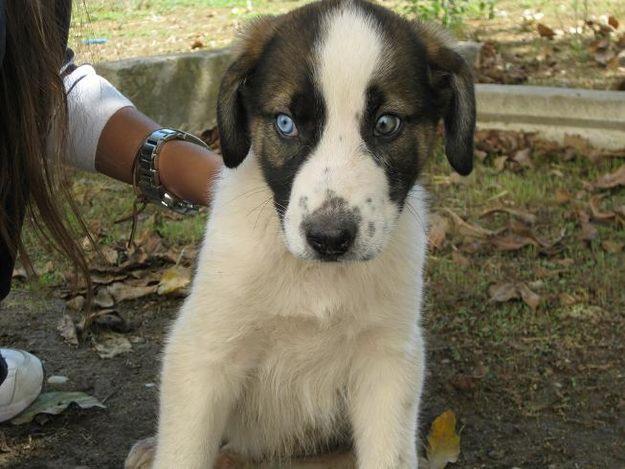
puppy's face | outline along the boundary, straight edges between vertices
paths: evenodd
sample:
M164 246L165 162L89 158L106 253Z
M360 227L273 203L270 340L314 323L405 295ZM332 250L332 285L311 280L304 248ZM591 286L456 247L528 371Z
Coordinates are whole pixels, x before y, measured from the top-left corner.
M288 248L297 257L327 261L367 260L375 257L386 246L410 190L417 179L421 165L431 151L437 123L443 116L447 130L447 154L456 169L465 174L471 170L472 140L475 119L471 75L464 61L446 45L442 35L423 26L411 24L382 8L358 1L326 1L307 6L282 17L260 20L253 25L243 45L242 52L226 75L222 84L218 113L224 159L228 166L236 166L251 149L260 161L264 176L274 195L274 205L281 222Z

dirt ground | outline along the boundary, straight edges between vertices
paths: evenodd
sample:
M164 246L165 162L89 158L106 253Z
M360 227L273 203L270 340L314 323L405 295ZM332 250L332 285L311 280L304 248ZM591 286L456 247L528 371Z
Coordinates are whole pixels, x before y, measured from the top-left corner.
M525 349L512 337L497 345L478 347L468 339L449 337L443 332L429 334L429 370L421 422L422 441L433 418L449 407L459 416L462 442L461 459L452 467L475 468L625 468L625 402L623 393L625 376L625 354L622 329L605 318L589 325L573 353L550 338L551 330L531 345L539 350L539 360L510 358L511 349ZM22 426L0 425L0 468L120 468L130 444L154 431L157 390L155 386L163 334L176 311L177 301L155 301L130 304L122 311L135 327L132 353L102 360L87 346L69 347L58 334L55 327L66 308L62 303L19 289L9 297L0 314L0 344L28 349L44 360L47 375L65 375L70 381L61 388L85 391L105 402L107 410L70 410L43 423L33 423ZM432 285L430 305L445 303L445 293ZM472 285L458 285L461 294L472 297ZM569 391L571 380L577 380L577 387ZM455 350L462 350L462 359L456 355ZM499 356L509 358L499 362Z

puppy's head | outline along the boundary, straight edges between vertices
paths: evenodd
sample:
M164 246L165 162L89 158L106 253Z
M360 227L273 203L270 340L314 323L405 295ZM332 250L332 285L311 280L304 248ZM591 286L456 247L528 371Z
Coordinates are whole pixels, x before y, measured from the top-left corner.
M356 0L328 0L306 6L283 16L262 18L252 23L242 41L238 56L223 78L218 105L218 118L223 156L226 166L235 167L251 152L259 159L265 179L274 194L274 205L281 222L289 251L302 258L334 261L371 259L384 248L424 161L431 152L437 124L442 117L445 125L446 154L454 170L464 175L472 171L473 137L475 125L475 106L472 76L469 66L453 49L444 33L420 23L412 23L383 8Z

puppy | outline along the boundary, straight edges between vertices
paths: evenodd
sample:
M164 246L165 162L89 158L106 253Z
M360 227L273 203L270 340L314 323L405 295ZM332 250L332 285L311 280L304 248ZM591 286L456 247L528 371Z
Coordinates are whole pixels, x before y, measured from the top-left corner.
M446 156L457 173L468 174L472 168L475 105L471 70L442 32L420 23L412 23L379 6L358 0L330 0L308 5L282 16L254 20L243 38L235 60L223 78L218 103L218 118L225 169L217 187L192 289L170 334L164 354L155 469L196 469L212 467L222 447L252 461L278 460L321 453L345 442L353 445L359 468L414 468L418 465L416 440L419 403L424 379L425 357L420 321L426 241L426 195L417 181L421 166L432 151L438 122L444 119Z

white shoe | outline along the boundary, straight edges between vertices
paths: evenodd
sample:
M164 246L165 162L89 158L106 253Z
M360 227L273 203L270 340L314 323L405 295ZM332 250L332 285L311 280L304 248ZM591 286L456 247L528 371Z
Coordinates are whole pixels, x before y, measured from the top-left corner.
M6 362L8 367L8 373L6 378L0 385L0 423L11 419L27 408L38 396L41 393L43 381L43 368L40 360L30 353L23 351L8 349L0 349L0 353Z

